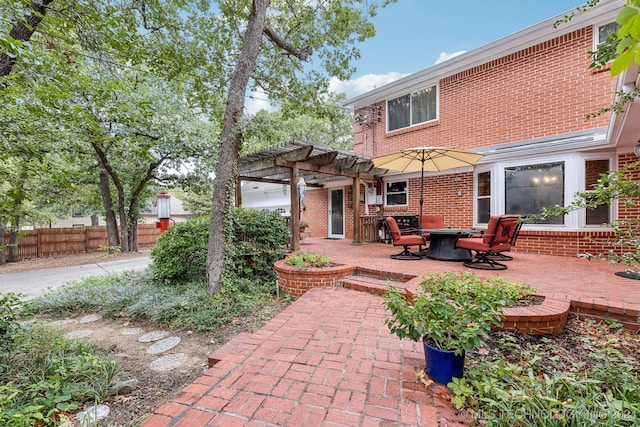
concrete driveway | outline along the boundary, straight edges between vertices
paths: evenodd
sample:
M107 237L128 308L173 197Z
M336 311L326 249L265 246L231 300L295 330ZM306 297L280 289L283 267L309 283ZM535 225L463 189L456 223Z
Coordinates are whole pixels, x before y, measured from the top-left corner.
M5 293L9 292L20 293L24 296L24 299L31 299L44 294L48 291L54 290L66 283L88 277L102 275L130 270L141 270L146 268L152 260L148 257L134 258L81 265L35 270L23 272L0 274L0 293Z

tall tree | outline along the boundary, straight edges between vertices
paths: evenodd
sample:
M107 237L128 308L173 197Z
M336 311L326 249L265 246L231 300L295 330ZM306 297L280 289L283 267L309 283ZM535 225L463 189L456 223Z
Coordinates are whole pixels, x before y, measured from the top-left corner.
M327 76L318 70L306 70L302 64L316 52L327 74L347 78L352 70L348 62L359 54L351 44L374 34L374 29L366 19L375 14L377 5L366 7L370 2L332 0L311 3L304 1L274 2L272 6L270 0L252 0L248 16L239 7L243 2L236 2L227 6L236 8L226 11L227 16L246 17L246 21L241 27L246 28L242 41L242 45L229 86L222 127L220 153L213 193L207 263L208 291L210 295L219 292L222 286L223 258L225 243L224 231L225 217L231 202L227 191L234 178L234 166L238 158L242 142L242 120L245 94L251 77L272 99L282 99L285 110L292 107L300 111L311 111L326 90ZM267 50L262 46L265 38L270 42Z

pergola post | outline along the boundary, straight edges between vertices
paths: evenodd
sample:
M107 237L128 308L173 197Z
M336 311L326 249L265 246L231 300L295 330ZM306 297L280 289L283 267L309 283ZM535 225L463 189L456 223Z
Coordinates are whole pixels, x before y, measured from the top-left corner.
M237 176L235 183L235 206L238 207L242 206L242 198L241 179Z
M300 235L299 231L300 217L300 202L298 190L298 168L296 163L290 168L290 191L291 219L290 223L291 241L291 251L297 251L300 249Z
M353 189L352 193L353 199L352 207L353 206L353 243L358 244L362 242L360 222L359 216L360 214L360 175L358 172L353 178L353 183L352 185Z

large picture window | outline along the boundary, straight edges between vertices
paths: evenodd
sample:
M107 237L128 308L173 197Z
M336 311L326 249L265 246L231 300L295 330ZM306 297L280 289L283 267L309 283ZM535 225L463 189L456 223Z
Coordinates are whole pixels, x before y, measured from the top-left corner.
M558 205L564 206L564 175L565 166L564 162L551 162L505 168L505 213L512 213L525 215L541 213L542 208ZM536 222L542 224L564 224L564 216L559 216L551 220Z
M388 130L391 131L411 126L417 124L437 119L437 87L433 86L387 101Z
M408 188L407 181L406 180L402 181L388 182L386 184L385 198L386 197L385 201L387 206L396 206L400 205L405 206L407 205L408 195Z

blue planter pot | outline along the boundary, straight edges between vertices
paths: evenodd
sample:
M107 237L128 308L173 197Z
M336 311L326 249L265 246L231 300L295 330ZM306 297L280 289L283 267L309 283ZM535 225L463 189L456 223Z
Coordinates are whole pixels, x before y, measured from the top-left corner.
M446 385L454 378L461 378L463 375L464 359L464 354L460 355L456 355L454 351L445 351L437 349L428 345L426 341L423 341L425 353L426 365L427 373L432 380L438 383Z

